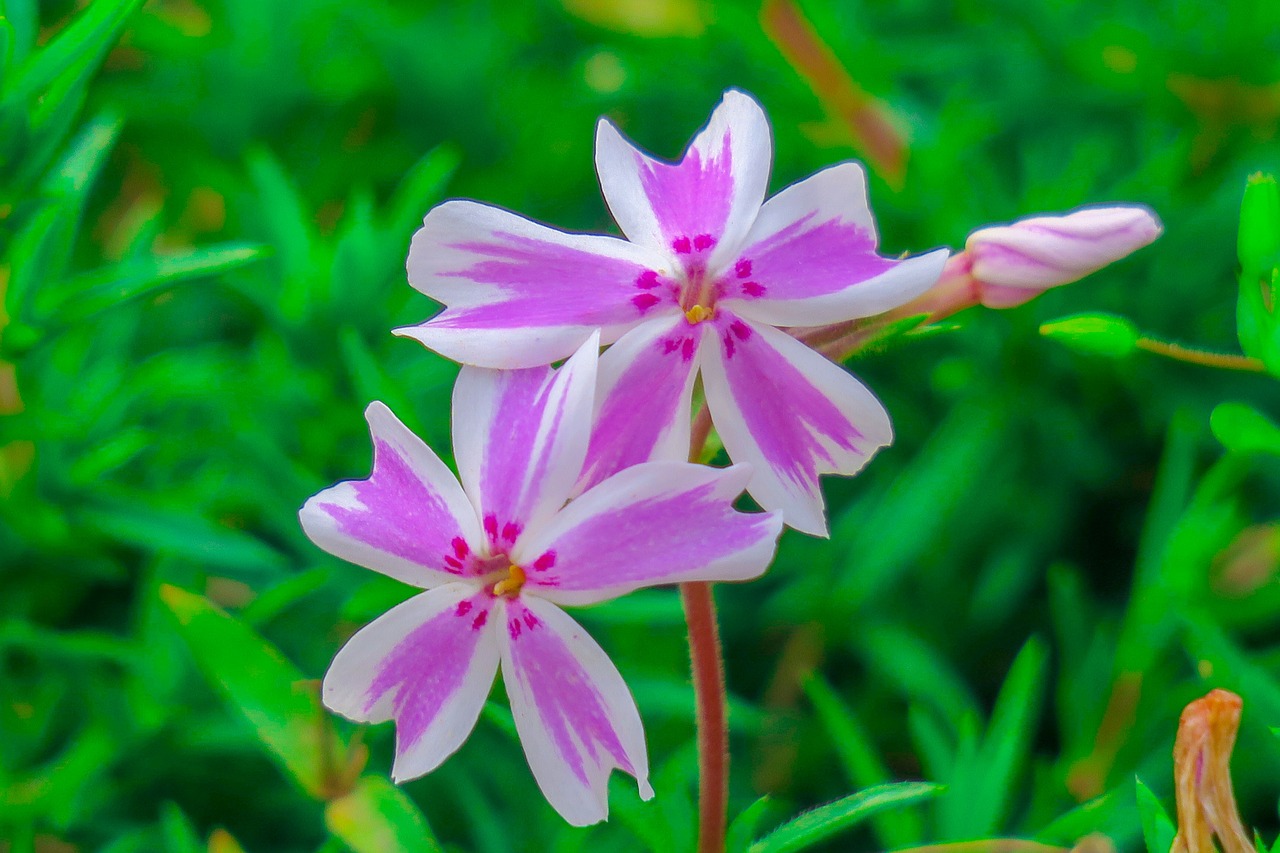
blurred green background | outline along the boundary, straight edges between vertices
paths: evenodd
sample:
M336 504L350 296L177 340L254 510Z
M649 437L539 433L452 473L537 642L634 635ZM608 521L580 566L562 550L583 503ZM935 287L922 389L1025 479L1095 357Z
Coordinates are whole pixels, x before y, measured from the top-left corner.
M447 457L452 364L389 331L435 310L404 282L407 241L428 208L448 196L481 198L567 229L612 230L591 166L594 120L607 114L648 151L675 158L728 86L753 92L774 123L773 191L838 160L870 157L871 197L886 253L955 247L978 226L1094 202L1145 202L1164 220L1165 236L1130 259L1010 312L966 311L939 334L896 341L850 365L893 413L898 439L859 478L826 482L833 536L825 542L789 532L763 581L718 590L732 704L731 819L767 794L735 828L738 847L800 810L888 780L925 779L950 786L922 804L880 814L813 850L897 849L1006 836L1067 848L1096 831L1127 851L1167 840L1156 799L1173 815L1171 746L1182 706L1216 686L1241 694L1245 713L1233 769L1244 821L1274 839L1280 790L1280 442L1252 444L1210 431L1214 406L1238 400L1280 419L1276 381L1140 356L1116 360L1076 353L1038 335L1041 322L1084 310L1118 312L1155 335L1235 351L1237 213L1247 175L1280 168L1280 4L1265 0L1081 3L1053 0L713 3L695 0L436 3L310 0L0 0L0 291L0 851L208 851L539 850L691 850L695 830L692 700L677 592L660 589L576 613L628 678L646 724L657 799L642 805L629 778L614 778L611 822L585 831L566 827L535 789L499 689L470 741L437 772L396 790L382 783L390 766L392 726L360 730L317 710L314 684L343 640L409 590L322 554L301 535L295 511L314 491L369 470L364 404L380 398ZM899 128L905 145L880 154L865 128L874 115ZM1154 792L1141 811L1135 774Z

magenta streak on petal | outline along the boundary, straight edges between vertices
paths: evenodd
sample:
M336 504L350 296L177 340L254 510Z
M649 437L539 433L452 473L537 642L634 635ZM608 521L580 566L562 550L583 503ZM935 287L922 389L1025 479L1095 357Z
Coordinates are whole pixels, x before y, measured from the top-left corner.
M518 326L557 326L564 325L607 326L625 322L633 316L625 305L644 267L633 262L522 236L493 232L487 239L455 244L449 247L485 258L464 269L438 273L444 277L461 278L500 288L501 292L483 305L455 307L431 321L443 328L491 329Z
M876 255L872 235L855 224L841 221L837 216L822 222L813 222L817 214L810 213L787 227L749 247L744 252L751 260L739 261L733 274L741 279L750 277L752 281L739 285L748 297L758 297L764 294L752 292L756 288L767 289L770 298L786 300L801 299L834 293L881 274L895 265L898 261ZM736 289L730 286L728 292L733 293Z
M856 451L861 434L821 390L813 386L806 377L744 322L734 318L728 329L739 340L730 357L730 346L723 347L729 390L746 423L747 428L770 466L796 483L812 489L818 478L818 460L833 465L833 459L818 437L846 451ZM713 422L717 412L712 411Z
M556 751L578 779L590 786L585 759L598 766L604 763L601 758L605 753L623 770L634 775L634 770L610 721L605 702L588 674L557 633L549 630L539 630L541 623L535 618L531 623L526 619L527 630L517 638L512 628L511 659L532 700L532 704ZM521 617L533 615L516 601L508 605L508 612Z
M366 714L388 693L394 692L393 706L401 752L405 752L423 736L443 706L464 682L481 635L478 631L469 630L467 615L476 607L488 607L479 596L459 602L456 608L439 613L413 630L380 661L365 700ZM488 610L481 610L477 619L482 619Z
M375 440L373 472L369 479L350 483L360 508L321 503L317 507L333 518L342 533L381 551L426 567L460 573L465 570L460 560L456 566L447 561L456 550L451 540L461 539L457 522L439 493L422 482L394 446L382 440Z
M548 550L538 557L532 564L532 569L537 572L541 572L550 569L555 565L557 556L555 550Z
M756 544L769 528L770 518L764 514L749 514L733 511L731 500L717 491L717 484L711 482L617 506L586 518L556 538L555 547L558 557L559 590L588 591L617 586L662 584L675 574L701 569ZM543 583L541 577L530 577L526 586L535 589Z
M657 219L661 232L678 254L687 254L694 249L709 248L725 229L734 195L730 135L727 129L722 139L719 153L704 162L700 152L692 146L678 164L663 163L638 157L641 184Z
M638 357L627 366L600 406L583 469L588 474L580 486L584 490L622 469L651 459L660 438L677 418L689 418L688 403L684 393L692 366L692 357L702 333L701 325L689 327L680 325L688 331L681 334L669 333L645 346Z
M511 545L519 535L538 497L538 489L546 482L551 450L555 448L565 412L563 395L551 399L555 385L547 368L505 372L493 406L498 415L491 420L479 474L479 494L484 506L484 529L494 547ZM557 410L547 413L547 408L558 402ZM544 427L546 431L540 443L539 434ZM548 413L550 422L544 424L543 419ZM540 454L535 458L529 458L534 451Z

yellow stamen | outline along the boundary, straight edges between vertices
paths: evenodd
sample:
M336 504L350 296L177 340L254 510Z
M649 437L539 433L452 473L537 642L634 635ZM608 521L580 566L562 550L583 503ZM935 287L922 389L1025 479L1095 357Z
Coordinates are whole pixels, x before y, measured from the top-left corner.
M495 596L507 595L513 597L518 593L525 582L526 575L523 569L513 564L508 567L508 577L493 586L492 591Z
M705 308L700 304L695 304L689 310L685 312L685 316L690 324L697 324L713 316L713 310Z

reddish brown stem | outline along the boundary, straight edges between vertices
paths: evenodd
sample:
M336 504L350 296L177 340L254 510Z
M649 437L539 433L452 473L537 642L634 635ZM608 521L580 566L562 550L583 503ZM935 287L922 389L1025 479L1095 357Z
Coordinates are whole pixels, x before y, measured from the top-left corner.
M699 772L699 818L698 853L724 853L728 795L727 776L729 759L724 674L712 586L705 582L690 582L680 586L688 633L696 711Z
M692 582L679 585L687 627L694 690L699 771L699 822L698 853L724 853L728 802L728 764L729 760L724 669L711 583ZM696 463L701 457L712 425L708 408L704 405L695 418L692 430L689 460Z

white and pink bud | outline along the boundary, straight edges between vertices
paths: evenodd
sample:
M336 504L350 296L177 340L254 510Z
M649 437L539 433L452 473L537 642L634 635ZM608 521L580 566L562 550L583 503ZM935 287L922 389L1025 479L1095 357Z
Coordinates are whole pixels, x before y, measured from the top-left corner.
M1063 215L1026 218L1007 225L982 228L969 236L965 249L979 301L990 308L1009 308L1025 303L1047 289L1076 281L1112 263L1153 242L1162 233L1162 226L1150 210L1140 205L1086 208Z

